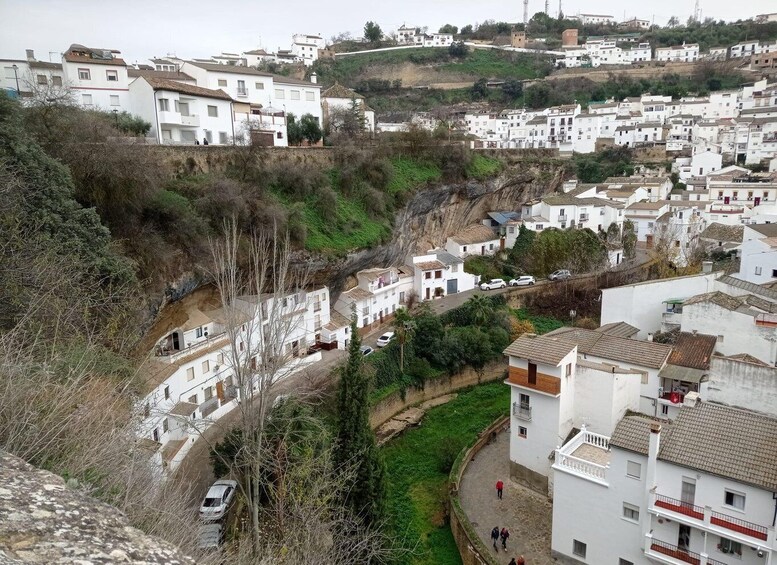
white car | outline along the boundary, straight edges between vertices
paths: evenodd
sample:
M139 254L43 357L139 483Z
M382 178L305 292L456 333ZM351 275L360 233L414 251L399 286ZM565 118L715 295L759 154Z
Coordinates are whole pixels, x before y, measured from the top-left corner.
M485 291L490 290L505 288L508 284L502 279L492 279L489 283L480 283L480 289Z
M514 286L535 285L535 277L526 275L528 276L520 276L516 278L509 281L509 286Z
M379 348L381 348L389 344L389 343L395 336L394 332L386 332L377 339L376 346Z
M363 355L365 356L369 355L373 353L373 348L372 348L368 346L361 346L360 349Z
M234 499L237 488L237 482L233 480L217 480L209 489L200 508L200 518L204 521L210 521L219 520L224 517L229 507Z

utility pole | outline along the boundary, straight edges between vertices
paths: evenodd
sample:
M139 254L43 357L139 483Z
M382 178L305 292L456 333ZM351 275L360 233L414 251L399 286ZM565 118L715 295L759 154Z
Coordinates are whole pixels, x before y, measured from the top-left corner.
M700 20L700 5L699 0L695 0L694 17L695 21L698 23Z
M545 14L549 16L549 0L545 0Z
M528 8L529 0L524 0L523 4L524 6L523 11L523 15L524 31L526 31L526 28L528 24Z
M562 0L559 0L558 17L560 20L562 16Z

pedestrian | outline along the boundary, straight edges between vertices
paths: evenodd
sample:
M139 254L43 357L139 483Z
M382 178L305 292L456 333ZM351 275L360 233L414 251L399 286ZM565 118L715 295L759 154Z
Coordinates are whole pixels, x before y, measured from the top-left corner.
M502 480L498 480L496 483L496 488L498 499L502 499L504 485Z
M500 531L498 527L499 526L497 526L492 529L491 534L494 549L497 549L497 540L499 539L500 535Z
M513 557L509 563L508 565L517 565L515 557Z
M506 546L508 537L509 538L510 534L507 528L506 527L502 529L500 534L502 545L503 550L506 552L507 551Z
M517 560L516 565L525 565L526 562L523 555L520 555Z

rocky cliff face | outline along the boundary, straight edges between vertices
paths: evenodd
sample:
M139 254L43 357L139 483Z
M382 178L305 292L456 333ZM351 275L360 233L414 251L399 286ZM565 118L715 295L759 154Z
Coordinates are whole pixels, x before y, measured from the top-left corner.
M69 489L61 477L34 467L16 457L0 451L0 563L81 564L106 564L137 563L167 565L194 565L194 561L169 544L129 526L128 521L117 509L96 500L78 491Z
M387 244L349 254L346 258L338 260L301 253L296 258L298 263L310 269L313 284L329 285L335 294L350 285L347 279L359 270L377 266L394 266L404 264L406 255L413 253L422 253L439 246L444 246L446 239L468 225L480 222L488 211L505 210L519 210L521 205L528 200L546 193L554 191L561 185L563 170L556 164L541 166L516 166L497 178L483 182L469 182L461 184L446 184L419 191L396 216L392 240Z

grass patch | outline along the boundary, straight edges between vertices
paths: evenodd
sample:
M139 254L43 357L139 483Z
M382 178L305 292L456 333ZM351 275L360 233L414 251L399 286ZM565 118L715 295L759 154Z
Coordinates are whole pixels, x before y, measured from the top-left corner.
M466 170L469 177L478 180L483 180L495 176L502 168L502 163L499 159L475 153L473 156L471 161Z
M428 182L439 181L442 176L442 172L439 167L434 165L420 162L404 157L391 158L391 162L393 169L393 175L388 185L387 189L390 194L395 194L408 191Z
M557 329L564 326L564 322L556 318L539 315L534 315L530 313L525 309L515 309L511 312L520 320L529 320L533 325L537 334L541 335Z
M421 426L408 431L382 448L388 471L388 516L395 535L411 544L418 540L417 554L405 558L401 563L409 565L458 565L462 563L449 526L443 522L447 497L447 481L453 456L476 439L479 433L499 417L508 414L510 394L509 388L499 381L482 385L463 391L451 402L428 411Z
M334 222L326 221L319 213L315 202L306 201L302 210L305 225L307 229L307 235L305 246L307 250L329 253L341 253L360 248L368 248L381 242L390 237L391 227L387 220L381 221L370 218L362 204L338 193L337 198L337 214Z
M529 79L544 77L553 69L549 58L538 55L508 52L491 49L471 49L464 59L454 61L441 65L440 70L446 72L453 72L473 77L492 78L506 78Z

